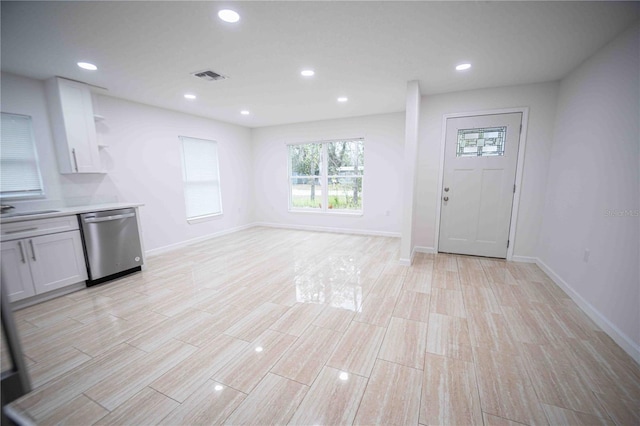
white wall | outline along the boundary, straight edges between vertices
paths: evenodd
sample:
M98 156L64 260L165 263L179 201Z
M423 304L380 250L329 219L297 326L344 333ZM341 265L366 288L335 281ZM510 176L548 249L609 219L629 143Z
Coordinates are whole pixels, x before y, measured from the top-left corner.
M103 154L109 178L113 183L121 201L141 202L146 205L140 209L146 250L155 250L247 225L250 213L251 157L250 130L243 127L105 96L99 96L95 106L106 119L98 125L98 138L100 142L108 145ZM208 221L195 224L187 224L182 178L181 147L178 135L218 141L223 215Z
M46 102L44 82L3 72L0 76L1 100L1 112L19 114L31 116L36 149L39 156L41 172L46 196L49 201L62 199L60 176L57 166ZM18 208L22 205L30 205L39 202L9 201L8 203Z
M640 99L639 26L637 25L590 58L561 82L558 101L556 126L550 159L546 201L540 235L539 259L577 295L578 300L588 303L587 310L593 309L630 342L635 345L636 357L640 356L640 248L640 219L637 214L640 204L639 146L640 142ZM606 211L632 210L636 216L608 217ZM588 262L583 261L585 248L591 250Z
M404 113L389 114L295 124L254 129L252 135L255 210L253 215L254 221L282 226L292 226L312 228L324 228L395 235L400 236L402 216L402 175L404 128ZM364 214L360 216L314 213L294 213L288 211L287 143L306 142L340 139L341 138L365 138L365 173L363 191Z
M1 77L2 111L32 116L34 135L46 192L46 199L11 203L21 209L27 209L108 202L140 202L146 204L141 210L145 250L155 250L247 225L250 217L251 154L250 129L105 96L95 96L96 112L106 117L105 121L97 123L98 140L110 146L100 152L107 174L60 175L58 171L47 109L43 82L19 76L3 73ZM182 184L182 174L179 135L215 140L219 142L220 169L222 189L223 215L210 221L189 225L186 221Z
M442 123L443 115L450 113L462 113L516 107L529 107L529 118L518 219L514 244L514 257L519 256L536 258L537 237L544 203L544 193L546 186L547 168L553 131L558 82L535 84L459 92L422 97L419 150L418 157L418 175L414 227L414 242L416 246L431 249L437 247L436 234L436 225L438 186L438 180L441 173L440 162L443 127Z

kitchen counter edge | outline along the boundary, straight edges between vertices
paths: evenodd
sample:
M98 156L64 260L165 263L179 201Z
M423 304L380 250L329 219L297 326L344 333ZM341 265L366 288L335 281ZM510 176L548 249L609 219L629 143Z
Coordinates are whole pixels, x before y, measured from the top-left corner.
M56 212L47 213L24 216L5 217L5 218L0 217L0 224L29 221L31 220L51 218L65 216L74 215L91 212L139 207L145 205L142 203L110 203L106 204L101 204L81 206L55 208Z

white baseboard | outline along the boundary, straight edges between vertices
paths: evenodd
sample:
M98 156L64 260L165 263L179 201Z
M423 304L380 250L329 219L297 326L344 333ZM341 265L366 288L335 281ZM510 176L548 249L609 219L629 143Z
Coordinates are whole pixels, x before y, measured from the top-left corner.
M236 227L223 230L215 233L202 236L176 243L146 251L145 254L147 257L151 257L166 253L189 245L236 232L254 227L256 225L252 223L244 225Z
M420 246L416 246L415 248L414 246L414 252L417 253L436 254L437 252L437 250L433 247Z
M400 238L400 233L383 231L367 230L343 228L313 226L307 225L295 225L267 222L257 222L252 225L257 226L276 228L311 231L324 232L339 233L361 235L380 236L387 237Z
M534 257L522 256L513 255L511 259L511 261L517 262L528 263L537 263L538 259Z
M410 259L407 259L403 258L399 259L399 264L405 266L411 266L415 257L416 253L421 253L434 254L438 252L435 248L431 247L418 246L414 246L411 253Z
M564 290L579 307L605 332L640 365L640 346L634 342L616 326L612 323L587 301L554 271L540 259L538 257L535 263L560 287Z
M58 289L45 293L37 295L11 303L11 307L15 310L17 310L37 304L48 300L66 295L75 292L79 290L86 289L86 281L81 282L77 283Z

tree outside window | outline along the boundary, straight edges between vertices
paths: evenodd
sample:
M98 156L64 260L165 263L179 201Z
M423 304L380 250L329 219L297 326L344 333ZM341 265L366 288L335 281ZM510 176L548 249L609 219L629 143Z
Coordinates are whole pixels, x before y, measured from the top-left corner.
M289 146L290 202L290 210L304 210L361 212L363 208L364 146L364 141L360 139L354 140L342 140L319 143L298 144Z

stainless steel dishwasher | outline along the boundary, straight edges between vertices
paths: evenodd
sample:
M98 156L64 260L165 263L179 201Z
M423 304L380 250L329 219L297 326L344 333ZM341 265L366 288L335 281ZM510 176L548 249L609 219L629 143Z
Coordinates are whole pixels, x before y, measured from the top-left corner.
M100 283L141 270L142 262L142 254L135 208L127 208L126 209L112 210L81 214L80 219L88 270L87 287Z

